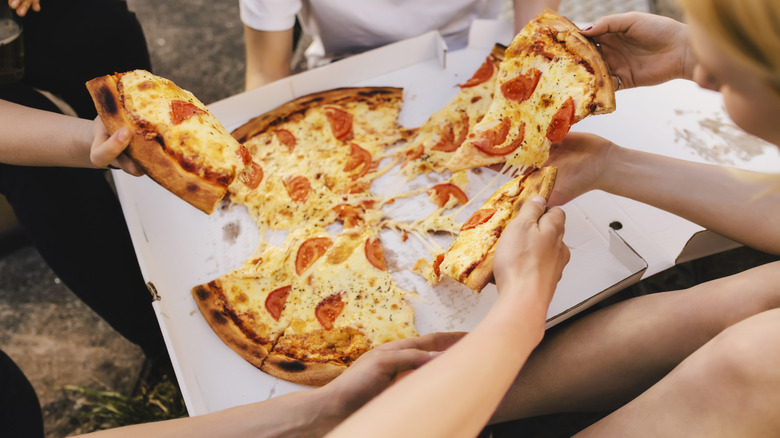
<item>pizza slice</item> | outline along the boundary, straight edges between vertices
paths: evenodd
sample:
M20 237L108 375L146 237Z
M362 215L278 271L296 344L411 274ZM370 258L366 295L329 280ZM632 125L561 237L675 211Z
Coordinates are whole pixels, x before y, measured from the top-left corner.
M244 147L230 135L222 125L192 93L182 89L171 81L142 70L136 70L95 78L86 83L99 115L111 134L124 126L130 130L132 137L126 152L153 180L185 201L207 213L213 212L226 193L229 185L242 173L249 162L249 156Z
M433 171L440 172L446 169L446 164L465 140L469 131L486 113L492 101L500 63L504 56L505 47L497 44L485 60L470 78L463 83L458 85L459 89L457 93L446 105L436 112L418 129L416 134L400 152L403 158L402 169L407 178L411 180L418 175Z
M433 271L437 277L444 275L464 284L479 293L492 278L493 259L497 242L508 223L513 219L524 202L539 194L548 200L552 191L557 173L557 167L548 166L536 170L528 174L515 178L502 186L464 223L450 247L436 258L433 265Z
M590 114L610 113L615 107L614 87L608 66L594 43L581 34L579 28L566 18L550 10L545 10L525 27L514 39L505 52L505 57L500 66L493 100L485 116L471 130L466 139L446 165L452 172L504 162L522 172L529 168L543 166L548 157L550 144L563 139L572 125Z
M417 336L412 308L406 301L407 292L398 287L389 272L378 236L366 229L359 231L353 229L338 236L322 255L303 272L293 287L295 291L289 303L295 310L290 323L261 367L264 372L291 382L312 386L322 386L337 376L361 355L372 348L393 340Z

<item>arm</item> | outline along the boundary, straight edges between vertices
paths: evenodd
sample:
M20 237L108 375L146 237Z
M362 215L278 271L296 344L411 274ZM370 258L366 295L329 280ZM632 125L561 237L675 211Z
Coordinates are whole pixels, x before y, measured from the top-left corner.
M293 29L278 31L266 31L256 30L244 25L244 34L246 58L245 90L250 90L290 75L290 68L293 46Z
M439 352L449 347L462 337L463 333L436 333L429 335L387 343L368 352L362 356L339 377L324 387L290 393L263 401L200 416L124 427L94 433L84 436L92 438L115 438L143 436L153 438L180 437L185 436L194 438L222 436L263 438L268 437L283 437L288 438L322 436L353 412L394 382L400 375L426 363Z
M523 28L524 26L538 15L546 8L557 10L560 4L560 0L513 0L514 10L514 27L515 33L519 33Z
M104 168L110 164L134 175L139 175L143 172L125 155L120 155L129 142L129 132L125 129L118 130L110 137L99 117L92 121L35 109L0 100L0 112L3 116L0 120L0 162L25 166L48 166Z
M680 216L741 243L769 253L780 254L780 175L771 175L676 159L620 147L598 136L571 132L566 139L551 150L550 164L558 165L559 171L553 201L559 204L590 190L598 189L646 203Z
M497 247L494 268L499 297L492 309L475 329L447 351L391 387L337 427L329 436L338 437L370 436L375 437L423 436L436 437L476 436L488 420L530 353L542 339L547 309L554 290L569 256L568 250L562 242L564 216L560 208L543 215L545 204L542 198L536 198L523 206L518 217L506 228Z
M599 45L605 59L613 74L621 78L623 88L653 85L677 78L692 79L695 60L688 43L688 31L687 26L670 18L652 14L631 12L603 17L597 20L592 27L583 29L583 34L594 39Z

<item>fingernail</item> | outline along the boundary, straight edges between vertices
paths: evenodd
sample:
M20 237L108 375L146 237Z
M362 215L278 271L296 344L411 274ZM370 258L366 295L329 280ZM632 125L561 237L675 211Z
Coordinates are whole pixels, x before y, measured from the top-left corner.
M587 27L583 29L581 30L583 31L587 31L593 28L593 25Z

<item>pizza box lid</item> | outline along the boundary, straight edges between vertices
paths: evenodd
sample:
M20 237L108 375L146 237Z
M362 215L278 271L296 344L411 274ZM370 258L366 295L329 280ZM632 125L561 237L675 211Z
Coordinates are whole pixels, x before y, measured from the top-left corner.
M208 216L166 191L146 177L136 178L114 171L114 179L142 271L155 298L153 303L189 413L196 416L306 388L270 377L243 360L219 340L202 317L190 293L192 287L212 280L239 266L255 251L259 232L243 206L223 207ZM485 58L496 41L507 43L512 35L500 21L476 26L474 41L486 41L482 46L476 44L448 54L439 33L433 32L365 53L214 103L208 107L230 131L251 118L296 97L316 91L345 86L403 86L405 104L400 116L402 126L417 127L458 92L455 85L468 79ZM553 326L647 275L673 265L691 238L703 229L659 210L600 192L586 194L563 207L567 212L565 241L572 253L548 312L548 326ZM381 235L390 259L398 268L394 274L402 287L420 295L412 299L419 333L471 329L481 320L495 300L495 287L490 285L479 295L452 281L431 289L423 279L410 271L417 258L431 256L415 245L413 238L404 244L396 233L388 231ZM575 127L618 140L626 133L668 129L669 115L648 120L642 112L623 116L618 123L579 124ZM655 93L630 90L618 94L618 111L613 115L593 117L598 120L649 106L645 103L655 97ZM478 192L482 186L498 184L494 173L488 170L472 174L469 195L475 198L474 209L491 191ZM394 212L401 216L410 210L430 208L422 199ZM391 173L377 184L393 184ZM722 245L707 248L707 252L721 250ZM653 146L651 136L643 144ZM689 89L691 99L700 97Z

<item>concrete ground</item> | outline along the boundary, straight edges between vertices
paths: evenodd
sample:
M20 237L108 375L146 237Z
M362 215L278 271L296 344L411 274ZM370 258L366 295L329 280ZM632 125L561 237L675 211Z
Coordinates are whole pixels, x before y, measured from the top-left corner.
M62 389L63 385L75 385L130 394L137 385L143 362L141 351L115 333L65 287L48 268L34 248L28 245L22 235L2 231L13 229L12 215L4 211L0 201L0 324L0 347L16 360L32 382L40 398L46 417L47 438L66 436L79 430L79 421L73 417L76 406ZM238 17L238 2L234 0L128 0L128 5L137 15L145 30L155 73L171 79L180 86L191 91L207 104L240 92L243 87L244 53L241 24ZM671 0L655 0L650 6L667 15L678 16ZM583 6L584 0L563 0L562 11L593 11ZM613 1L617 11L627 2ZM575 20L586 20L590 18L573 16ZM599 0L598 4L611 3Z

